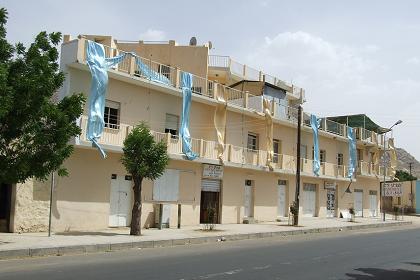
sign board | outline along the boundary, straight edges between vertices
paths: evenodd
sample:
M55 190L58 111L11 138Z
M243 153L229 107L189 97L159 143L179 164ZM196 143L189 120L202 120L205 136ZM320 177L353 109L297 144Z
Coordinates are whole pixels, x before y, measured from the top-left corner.
M334 182L328 181L324 181L324 189L331 189L335 190L336 188L336 183Z
M223 177L223 166L219 165L205 164L203 164L203 177L206 178L217 179L221 180Z
M385 183L383 187L383 196L388 197L388 196L397 197L401 197L402 195L402 183L398 182L391 182L389 183Z

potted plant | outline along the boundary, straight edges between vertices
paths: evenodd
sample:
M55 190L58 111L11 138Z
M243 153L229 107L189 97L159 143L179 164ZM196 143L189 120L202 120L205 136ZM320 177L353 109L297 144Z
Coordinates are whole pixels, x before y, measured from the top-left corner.
M350 207L349 210L349 214L351 215L350 220L352 222L356 221L355 220L355 212L354 207Z

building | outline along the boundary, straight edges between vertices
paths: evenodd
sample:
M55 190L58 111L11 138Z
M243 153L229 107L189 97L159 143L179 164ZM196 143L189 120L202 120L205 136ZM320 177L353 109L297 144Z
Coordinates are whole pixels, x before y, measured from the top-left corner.
M218 223L260 222L287 219L289 206L295 198L295 188L297 128L297 106L305 101L304 90L263 72L239 63L229 57L210 55L208 45L199 46L195 45L181 46L172 41L155 43L138 41L134 42L119 41L109 36L97 36L85 35L75 39L65 36L61 52L61 68L66 74L66 80L58 98L77 92L90 93L91 75L86 62L86 43L90 40L104 45L106 57L113 57L124 52L133 52L139 56L139 60L128 54L121 63L108 70L109 80L105 111L105 130L99 141L109 157L104 160L86 137L88 105L79 121L82 132L81 137L71 140L75 147L74 153L64 164L71 175L58 178L54 192L52 225L54 231L90 230L129 225L132 204L131 177L120 162L123 141L132 128L142 120L148 123L156 140L166 142L171 160L165 174L157 180L144 182L142 227L155 227L157 212L162 211L163 221L172 227L177 225L180 210L181 225L197 225L207 221L209 210L215 210ZM301 192L301 214L305 216L339 217L341 211L354 207L358 216L371 217L379 214L379 183L385 171L373 157L384 148L384 140L381 134L356 126L358 162L357 175L351 182L347 175L349 156L347 133L347 124L322 117L319 133L320 159L321 164L319 177L313 174L313 135L309 122L309 115L305 113L302 129ZM46 231L48 220L50 182L29 181L10 187L2 195L7 202L0 216L5 228L14 231ZM179 136L182 104L181 71L191 72L193 78L190 123L192 151L199 156L193 160L186 159ZM227 121L221 130L215 118L215 113L219 108ZM216 126L224 139L224 145L219 145Z

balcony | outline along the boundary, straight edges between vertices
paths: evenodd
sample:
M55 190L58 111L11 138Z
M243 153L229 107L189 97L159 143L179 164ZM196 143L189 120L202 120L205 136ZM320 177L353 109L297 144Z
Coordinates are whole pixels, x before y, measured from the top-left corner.
M146 58L139 58L145 67L141 69L135 62L135 58L128 54L123 61L115 67L109 70L112 73L133 79L146 82L172 90L179 92L180 88L181 74L182 70L180 69L158 63ZM253 95L248 92L228 87L199 76L193 75L193 81L192 90L194 98L203 98L207 101L217 102L215 98L217 92L223 90L227 93L228 98L227 102L230 109L245 109L244 112L257 112L263 114L263 96L259 95ZM62 52L63 62L66 64L86 64L86 39L80 38L63 44ZM274 121L282 121L291 126L295 126L297 122L298 112L297 108L284 105L272 99L271 103L272 113ZM332 137L341 136L343 141L346 138L347 126L325 118L322 121L320 130ZM383 137L371 131L359 127L356 132L358 139L363 143L372 145L374 144L383 145ZM218 65L222 68L230 64L227 59L232 60L228 57L217 57L209 58L210 65ZM104 45L106 57L113 57L124 52ZM308 114L303 114L303 126L310 127ZM149 74L153 72L153 77Z
M267 164L267 151L263 150L254 150L229 144L227 144L223 153L223 162L227 165L265 170ZM105 128L102 136L98 142L105 147L120 152L124 141L133 128L133 126L121 123L117 129L111 128ZM197 154L201 162L217 163L219 161L218 156L217 142L193 138L191 140L193 152ZM178 159L183 156L182 149L182 142L178 136L160 132L151 131L155 141L159 142L162 141L166 143L168 155L173 158ZM275 170L289 173L295 173L296 169L296 159L294 156L282 154L274 154L273 158L272 165ZM347 167L343 165L339 166L335 164L324 161L321 165L320 176L330 178L345 179L347 175ZM82 130L79 141L80 145L90 146L90 142L86 139L87 121L87 116L82 116L79 123ZM301 169L302 175L309 176L313 176L312 166L314 161L307 159L301 159Z
M208 60L208 66L217 69L221 69L229 71L232 74L242 80L260 81L264 81L273 85L286 89L288 93L296 99L300 99L304 100L304 91L300 88L293 85L285 82L278 78L268 74L256 69L240 63L232 59L228 56L214 55L209 55Z

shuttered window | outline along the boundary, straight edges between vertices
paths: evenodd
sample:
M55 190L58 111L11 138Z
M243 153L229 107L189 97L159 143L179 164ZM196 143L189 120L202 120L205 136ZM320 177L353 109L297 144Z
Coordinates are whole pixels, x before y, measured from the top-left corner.
M179 170L170 169L166 169L163 175L154 181L153 190L153 200L158 201L178 201L179 197Z
M165 129L165 133L169 133L174 136L178 135L179 120L179 116L171 114L166 114Z

